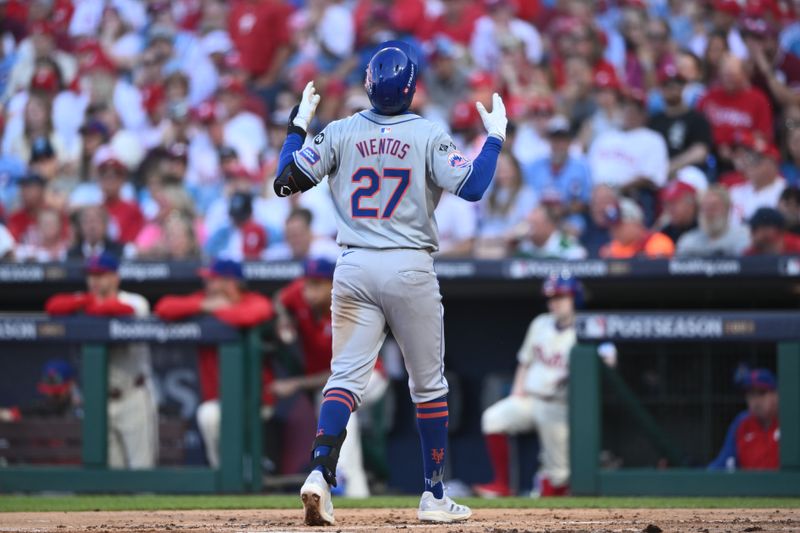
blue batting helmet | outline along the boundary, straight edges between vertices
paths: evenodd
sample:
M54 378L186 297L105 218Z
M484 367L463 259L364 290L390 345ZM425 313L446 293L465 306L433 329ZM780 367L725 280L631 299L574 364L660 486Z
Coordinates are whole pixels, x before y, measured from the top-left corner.
M365 88L370 101L376 111L384 115L395 115L405 112L409 107L413 99L419 69L415 51L409 44L399 41L386 41L371 59L367 68Z
M576 299L576 301L580 299L582 292L581 284L570 272L566 271L552 273L544 282L542 288L542 292L545 298L552 298L558 296L570 296Z

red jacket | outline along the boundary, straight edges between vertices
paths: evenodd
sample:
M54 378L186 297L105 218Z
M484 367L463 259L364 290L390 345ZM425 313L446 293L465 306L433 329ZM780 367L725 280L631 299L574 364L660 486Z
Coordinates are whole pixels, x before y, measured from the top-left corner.
M316 315L303 297L304 280L301 278L293 282L281 291L279 298L281 303L294 319L303 350L304 364L304 374L309 375L317 374L324 371L329 371L332 357L332 334L331 315L330 310L322 315Z
M274 313L271 301L263 295L253 292L245 292L239 302L226 308L219 309L213 313L216 318L231 326L243 328L255 326L272 318ZM206 296L203 291L184 296L165 296L156 304L154 312L161 319L167 321L183 320L203 313L201 306ZM204 401L219 398L219 379L218 350L215 345L201 345L198 350L198 366L201 394ZM266 365L262 372L262 381L265 386L262 391L262 401L266 404L274 404L274 399L267 386L273 379L271 371Z
M134 241L145 224L144 216L136 203L118 200L109 200L105 202L105 206L118 232L115 236L117 241L126 244Z
M264 0L257 2L246 0L241 0L232 4L228 18L229 24L228 31L236 49L240 52L243 65L249 74L255 77L262 75L270 69L276 53L282 46L290 44L290 36L288 19L292 9L288 3L277 0Z
M57 294L49 298L45 304L45 310L49 315L58 316L62 316L76 314L82 312L86 315L104 317L129 316L134 315L134 309L130 306L114 298L98 301L94 295L88 293L78 292L76 293L65 293Z
M734 93L729 93L718 87L709 91L701 100L698 105L698 109L704 113L711 124L714 143L720 145L732 145L736 139L737 133L748 131L758 134L771 143L773 138L773 115L770 104L763 92L756 88L751 88Z

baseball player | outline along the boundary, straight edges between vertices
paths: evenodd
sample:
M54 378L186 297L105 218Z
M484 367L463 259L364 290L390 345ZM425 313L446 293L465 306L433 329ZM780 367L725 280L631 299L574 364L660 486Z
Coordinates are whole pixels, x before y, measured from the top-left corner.
M152 369L148 344L140 342L110 344L108 351L108 463L111 468L145 469L155 467L158 449L158 417L152 381ZM117 258L108 252L104 252L99 255L91 257L86 264L88 292L82 293L57 294L48 299L44 307L49 315L69 315L81 313L91 316L108 317L128 316L145 317L149 315L149 304L143 296L119 290L120 279L117 272L119 265Z
M569 478L569 435L567 393L570 353L576 341L575 323L575 300L580 297L580 284L567 271L550 276L543 285L543 293L548 302L549 313L540 315L532 321L517 356L518 364L513 383L511 395L490 406L482 415L482 426L494 475L493 482L472 487L478 494L485 497L507 496L511 494L509 483L509 456L508 435L536 430L540 440L540 468L539 475L541 496L567 495Z
M507 121L502 99L495 93L490 114L481 103L476 104L489 135L479 155L472 161L461 154L443 128L408 111L419 75L415 52L405 42L384 42L367 66L365 88L373 108L330 124L303 148L310 121L320 100L311 81L305 88L300 104L291 113L286 140L281 150L274 188L279 197L307 191L328 177L338 226L338 243L345 248L336 265L332 294L333 354L330 377L325 385L312 456L313 469L301 489L306 525L326 525L335 523L329 487L336 484L336 466L351 412L358 408L381 346L390 328L400 346L409 376L410 393L417 409L417 424L422 444L424 487L417 514L421 521L450 522L470 518L470 508L455 503L444 493L444 468L447 445L447 383L443 371L443 316L441 297L431 254L438 249L436 222L433 213L444 189L470 201L478 201L490 184L505 135Z

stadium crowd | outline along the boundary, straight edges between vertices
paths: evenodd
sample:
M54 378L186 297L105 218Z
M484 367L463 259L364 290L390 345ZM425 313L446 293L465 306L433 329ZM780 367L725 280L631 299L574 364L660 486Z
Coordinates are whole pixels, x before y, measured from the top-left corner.
M493 258L513 256L562 259L779 254L800 253L800 1L772 0L45 0L0 0L0 255L4 260L45 262L88 258L107 250L126 258L173 260L223 256L238 260L274 260L333 255L337 252L333 206L326 186L289 199L275 198L271 184L289 113L307 80L314 79L323 99L310 130L318 132L329 122L370 106L362 87L366 62L382 41L399 37L417 45L423 66L412 110L448 125L465 157L473 158L485 139L474 101L488 103L494 90L504 95L511 122L492 188L476 206L446 194L437 209L442 256Z

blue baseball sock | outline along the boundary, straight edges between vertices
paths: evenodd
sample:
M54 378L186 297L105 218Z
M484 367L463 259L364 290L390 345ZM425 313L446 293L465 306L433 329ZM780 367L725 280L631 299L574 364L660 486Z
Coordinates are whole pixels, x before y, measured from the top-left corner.
M324 399L321 406L316 436L325 435L338 436L345 430L352 411L355 406L355 400L353 396L349 391L342 389L331 389L325 392ZM332 449L328 446L319 446L314 451L312 456L316 457L329 454ZM323 472L323 466L318 466L314 469Z
M443 396L430 402L417 404L417 425L420 436L422 449L424 473L425 490L432 492L437 499L441 499L444 494L444 487L443 483L444 475L445 453L447 447L448 417L447 397Z

